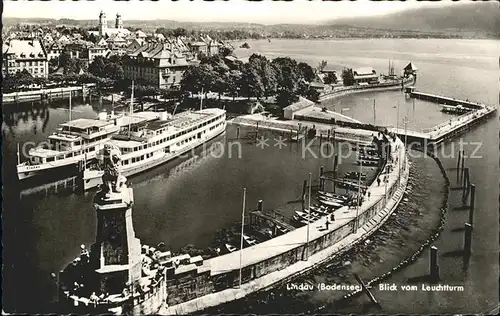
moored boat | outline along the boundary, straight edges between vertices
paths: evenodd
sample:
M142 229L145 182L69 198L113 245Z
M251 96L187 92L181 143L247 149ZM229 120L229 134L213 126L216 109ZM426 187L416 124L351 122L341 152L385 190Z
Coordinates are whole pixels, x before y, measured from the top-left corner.
M156 121L137 124L132 125L115 135L106 144L118 149L121 155L120 168L121 173L127 177L146 171L171 160L209 141L224 132L226 127L226 110L210 108L192 112L190 111L177 114L169 118L165 117ZM85 191L102 183L103 171L94 166L94 168L86 168L83 172L83 187Z
M28 161L20 162L20 154L18 151L18 163L17 168L18 178L21 180L32 177L46 171L50 171L62 167L76 165L82 161L94 159L106 142L131 120L138 121L145 121L157 119L158 115L151 112L137 113L129 116L101 113L98 119L78 119L69 121L59 125L58 129L49 136L47 141L32 149L28 153Z
M336 208L334 209L341 208L343 206L342 204L335 202L327 200L320 199L319 201L320 203L329 207Z
M378 166L380 162L379 160L372 160L358 159L356 162L357 165L370 166Z
M471 109L463 106L461 105L453 106L441 104L441 111L445 113L456 114L463 114L467 113L471 111Z

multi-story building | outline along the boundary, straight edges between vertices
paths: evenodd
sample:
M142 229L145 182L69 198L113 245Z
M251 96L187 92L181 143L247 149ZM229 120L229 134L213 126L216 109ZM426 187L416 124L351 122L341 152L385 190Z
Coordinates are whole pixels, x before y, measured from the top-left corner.
M64 45L61 44L57 42L55 43L53 43L47 50L47 56L49 61L53 59L58 59L60 55L64 50Z
M167 88L173 86L178 85L184 72L190 65L183 54L174 50L172 45L167 43L146 43L133 52L126 55L123 64L124 75L126 79L142 81L146 83L154 85L160 88Z
M48 60L46 51L40 40L36 39L24 40L13 39L3 45L2 53L3 57L2 69L2 73L4 76L13 75L18 72L21 72L26 69L33 77L43 78L47 78L48 74Z
M98 56L106 57L110 50L106 47L95 45L91 42L79 41L81 42L70 44L65 46L65 51L69 52L69 57L82 60L90 64Z
M362 68L354 69L353 72L354 78L354 82L357 84L363 83L366 84L366 83L371 84L375 84L379 82L379 80L378 76L376 72L373 68L369 67L364 67Z

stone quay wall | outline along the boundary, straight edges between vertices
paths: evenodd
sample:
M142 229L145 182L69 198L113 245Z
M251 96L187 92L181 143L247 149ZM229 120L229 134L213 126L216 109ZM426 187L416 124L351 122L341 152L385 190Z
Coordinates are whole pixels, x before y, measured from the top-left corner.
M373 191L371 200L365 201L368 205L358 211L358 224L355 216L342 218L342 214L339 214L340 220L336 219L336 226L333 230L315 234L309 242L293 243L287 250L270 255L262 259L242 267L242 284L239 288L239 269L229 267L226 271L216 271L212 270L210 275L212 282L208 281L203 273L192 276L191 284L193 293L200 293L199 297L186 301L171 296L179 297L179 293L169 292L169 302L180 302L176 305L165 306L159 313L164 315L181 314L188 314L244 297L252 293L274 286L279 283L302 274L348 249L378 229L393 212L401 199L404 192L409 174L403 144L397 139L391 156L405 166L402 173L399 167L393 168L391 172L387 173L389 180L386 186L379 186L375 183L370 186L369 190ZM297 232L299 229L276 238L286 238ZM310 226L315 227L323 220L319 220ZM264 242L261 247L265 247Z

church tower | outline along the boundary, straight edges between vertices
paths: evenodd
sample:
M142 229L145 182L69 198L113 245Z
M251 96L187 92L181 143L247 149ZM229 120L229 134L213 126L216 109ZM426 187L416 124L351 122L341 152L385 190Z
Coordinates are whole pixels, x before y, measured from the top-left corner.
M100 36L104 36L107 32L107 21L106 14L102 11L101 10L99 17L99 34Z
M118 12L116 16L115 28L117 29L121 29L123 28L123 24L122 17Z

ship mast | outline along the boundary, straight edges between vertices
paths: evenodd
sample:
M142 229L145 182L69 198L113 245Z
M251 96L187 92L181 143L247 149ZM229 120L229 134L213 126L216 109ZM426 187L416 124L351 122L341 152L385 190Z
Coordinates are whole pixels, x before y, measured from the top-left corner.
M200 103L200 111L202 110L203 96L203 92L204 94L203 90L203 86L201 90Z
M72 109L72 90L70 90L69 93L69 121L71 121L72 117L71 113Z
M134 81L132 80L131 97L130 105L129 116L128 133L128 137L130 137L131 121L133 110L134 91Z

